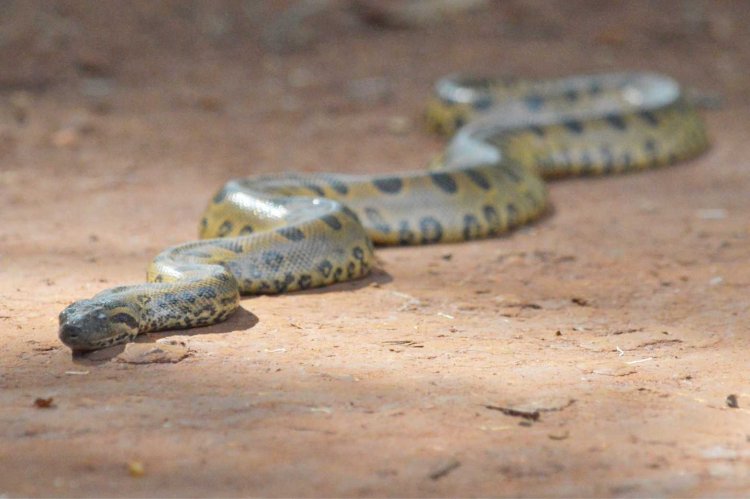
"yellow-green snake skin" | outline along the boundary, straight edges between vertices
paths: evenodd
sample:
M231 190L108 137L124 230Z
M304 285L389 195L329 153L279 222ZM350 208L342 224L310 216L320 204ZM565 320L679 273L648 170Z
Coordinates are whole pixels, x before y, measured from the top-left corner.
M323 286L367 275L373 265L373 245L410 245L471 240L499 235L537 218L545 209L547 193L542 178L582 174L603 174L655 167L692 157L706 149L708 142L701 119L672 79L652 73L614 73L541 81L503 82L455 76L437 82L437 96L427 109L427 122L436 131L454 136L431 170L374 175L318 174L265 175L230 181L213 197L200 224L200 240L168 248L156 257L147 271L148 283L107 289L90 299L76 301L60 314L59 338L74 351L92 350L127 342L144 332L202 326L225 320L238 308L240 294L279 293Z

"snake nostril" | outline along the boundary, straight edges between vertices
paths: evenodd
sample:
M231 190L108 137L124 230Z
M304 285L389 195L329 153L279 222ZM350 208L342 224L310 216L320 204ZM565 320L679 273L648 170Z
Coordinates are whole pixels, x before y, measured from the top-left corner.
M76 339L80 335L81 331L80 327L72 325L66 325L61 328L60 336L63 338L72 339Z

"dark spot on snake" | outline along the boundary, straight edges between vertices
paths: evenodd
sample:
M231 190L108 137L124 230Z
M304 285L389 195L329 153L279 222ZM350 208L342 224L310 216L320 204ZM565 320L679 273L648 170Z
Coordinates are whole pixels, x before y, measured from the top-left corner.
M638 113L641 118L647 123L652 126L656 126L660 123L658 118L653 112L645 110Z
M302 185L306 188L312 191L318 195L319 196L325 196L325 193L323 189L316 184L309 180L302 180Z
M501 165L502 172L511 180L516 183L518 183L521 181L521 177L515 169L513 165L506 163Z
M227 220L225 220L219 228L217 234L219 237L223 237L230 233L233 227L233 225L231 221Z
M359 222L359 216L352 210L348 207L347 206L343 206L341 211L352 219L358 222Z
M481 226L477 217L471 214L464 215L463 224L463 236L464 240L468 240L475 239L481 236Z
M676 162L678 158L677 157L675 153L670 153L667 159L668 163L672 163Z
M158 283L163 282L163 275L161 274L157 274L154 279L153 282L154 282Z
M630 167L632 164L632 157L630 153L628 152L624 152L621 159L624 167Z
M327 224L331 229L336 230L340 230L342 227L342 225L338 218L334 215L329 214L321 216L321 220Z
M355 246L352 250L352 255L355 259L360 260L360 261L364 259L364 252L360 246Z
M178 296L172 295L168 295L163 298L164 303L169 307L174 307L180 304L180 299Z
M200 222L200 228L201 232L205 230L206 229L208 224L208 220L204 217L203 217Z
M564 94L565 98L569 101L573 102L578 100L579 98L579 92L575 89L568 89Z
M450 174L444 173L430 173L430 176L434 184L440 188L444 192L451 194L455 193L457 190L457 185L454 178Z
M367 218L373 225L376 230L384 234L388 234L391 232L391 228L380 214L375 208L367 207L369 208L365 208L365 214Z
M334 281L338 281L340 280L343 273L343 268L339 267L337 267L334 269L333 276Z
M221 241L216 246L238 254L244 252L243 245L235 238L231 238L233 239L228 239Z
M420 230L422 234L422 238L421 243L426 244L437 243L443 238L443 228L439 221L432 217L428 217L421 218L420 223Z
M539 95L533 94L524 98L524 102L527 108L532 111L537 111L541 109L545 102L545 98Z
M588 90L590 94L590 95L594 96L599 94L602 92L602 88L600 82L595 80L590 83L590 85Z
M235 303L236 299L233 297L225 297L220 300L221 305L226 306Z
M584 151L581 156L580 162L583 172L591 172L593 168L593 161L591 156L588 151Z
M606 144L600 148L600 153L602 157L603 163L602 161L603 171L610 173L614 168L614 158L610 148Z
M373 180L373 185L380 191L387 194L395 194L401 191L403 184L403 180L397 177L385 177Z
M488 233L491 235L495 235L500 232L501 226L501 221L496 209L490 205L485 205L482 210L485 219L488 225Z
M229 261L226 265L227 269L229 270L231 274L237 278L243 275L244 266L242 261L238 260Z
M473 103L474 109L478 110L482 110L487 109L491 107L493 103L493 99L489 96L478 96L477 99Z
M312 279L311 275L307 274L301 274L298 280L298 284L301 290L302 289L309 289L312 283Z
M566 167L569 167L572 163L570 155L570 151L568 149L564 149L559 152L558 161L559 165Z
M217 314L217 310L215 306L211 304L208 304L200 310L203 312L207 312L207 313L209 317L213 317Z
M300 241L305 239L305 234L299 229L295 227L284 227L277 229L276 233L282 236L291 241Z
M514 203L506 203L505 209L508 219L508 226L515 226L518 221L518 217L519 213L517 208Z
M184 301L190 303L195 303L196 299L196 297L192 292L188 291L183 291L185 292L180 293L179 298L180 301Z
M538 137L543 137L545 136L545 132L544 128L541 127L536 125L528 126L528 130Z
M248 224L247 224L243 226L239 232L240 235L248 235L254 232L254 230L252 226Z
M482 173L476 170L469 169L463 172L469 177L469 179L473 182L483 190L488 190L491 186L489 181L487 177Z
M567 120L562 123L565 128L570 131L576 134L579 134L583 132L583 125L580 121L574 120Z
M453 122L454 130L456 130L464 126L466 122L466 118L461 114L455 114Z
M546 156L536 157L536 164L537 168L541 171L546 171L553 167L553 164L550 158Z
M212 200L214 204L215 203L219 203L223 201L229 193L230 191L227 186L225 186L219 190L214 196Z
M215 279L222 283L226 283L235 279L234 278L231 274L223 271L222 272L216 273L214 276Z
M399 231L398 235L399 239L399 244L403 245L407 245L414 244L416 237L413 231L410 229L408 221L401 221L399 227Z
M283 280L274 280L274 287L276 292L281 293L287 290L288 286L294 281L294 277L292 273L286 273Z
M129 338L131 335L128 333L121 333L112 339L112 343L118 343Z
M126 325L132 329L138 329L138 322L134 317L129 314L125 313L118 313L110 318L110 322L115 323L122 323Z
M329 260L325 259L317 266L317 268L325 278L329 277L333 268L333 266Z
M349 190L348 186L342 181L333 177L327 177L326 180L333 190L342 195L346 195Z
M271 285L266 281L261 281L258 287L258 291L262 293L267 292L271 289Z
M356 276L355 275L356 269L356 265L354 262L350 261L347 266L347 279L351 279Z
M623 117L615 114L612 114L605 117L605 118L609 125L618 130L622 131L626 129L626 124Z
M278 252L274 251L267 251L263 253L263 263L273 271L278 271L284 259L284 256Z

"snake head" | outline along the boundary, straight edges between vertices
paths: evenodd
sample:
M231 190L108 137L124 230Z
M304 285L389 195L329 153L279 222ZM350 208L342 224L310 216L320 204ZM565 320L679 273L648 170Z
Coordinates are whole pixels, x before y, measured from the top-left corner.
M97 298L77 301L66 308L59 314L59 339L74 351L90 351L132 341L139 332L139 325L140 313L137 307L123 299L111 297Z

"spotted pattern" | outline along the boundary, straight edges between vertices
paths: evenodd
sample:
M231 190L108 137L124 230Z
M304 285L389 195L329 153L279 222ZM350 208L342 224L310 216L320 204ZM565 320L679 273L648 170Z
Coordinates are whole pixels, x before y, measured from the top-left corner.
M341 230L343 224L339 220L335 215L328 214L321 216L321 219L327 226L336 231Z
M91 350L133 340L140 333L167 329L199 327L225 320L239 307L239 294L283 293L319 287L368 275L374 264L373 244L426 244L472 240L504 233L539 217L546 210L546 189L542 178L581 174L602 174L659 166L695 156L708 146L705 131L697 112L681 97L678 86L664 76L623 73L537 82L507 81L453 77L439 81L437 98L429 103L426 115L429 128L437 132L456 135L431 171L373 175L311 174L274 174L229 181L212 199L199 225L201 239L166 249L151 262L145 284L115 287L74 303L60 314L60 339L74 350ZM638 91L640 106L615 104L629 100Z
M403 179L396 177L385 177L373 180L373 185L381 192L388 194L395 194L401 191L403 184Z
M433 182L438 188L444 192L449 194L453 194L457 192L458 188L457 183L452 174L446 173L431 173L430 176Z
M276 231L283 237L292 241L300 241L305 239L305 235L303 231L296 227L288 226L290 227L282 227Z

